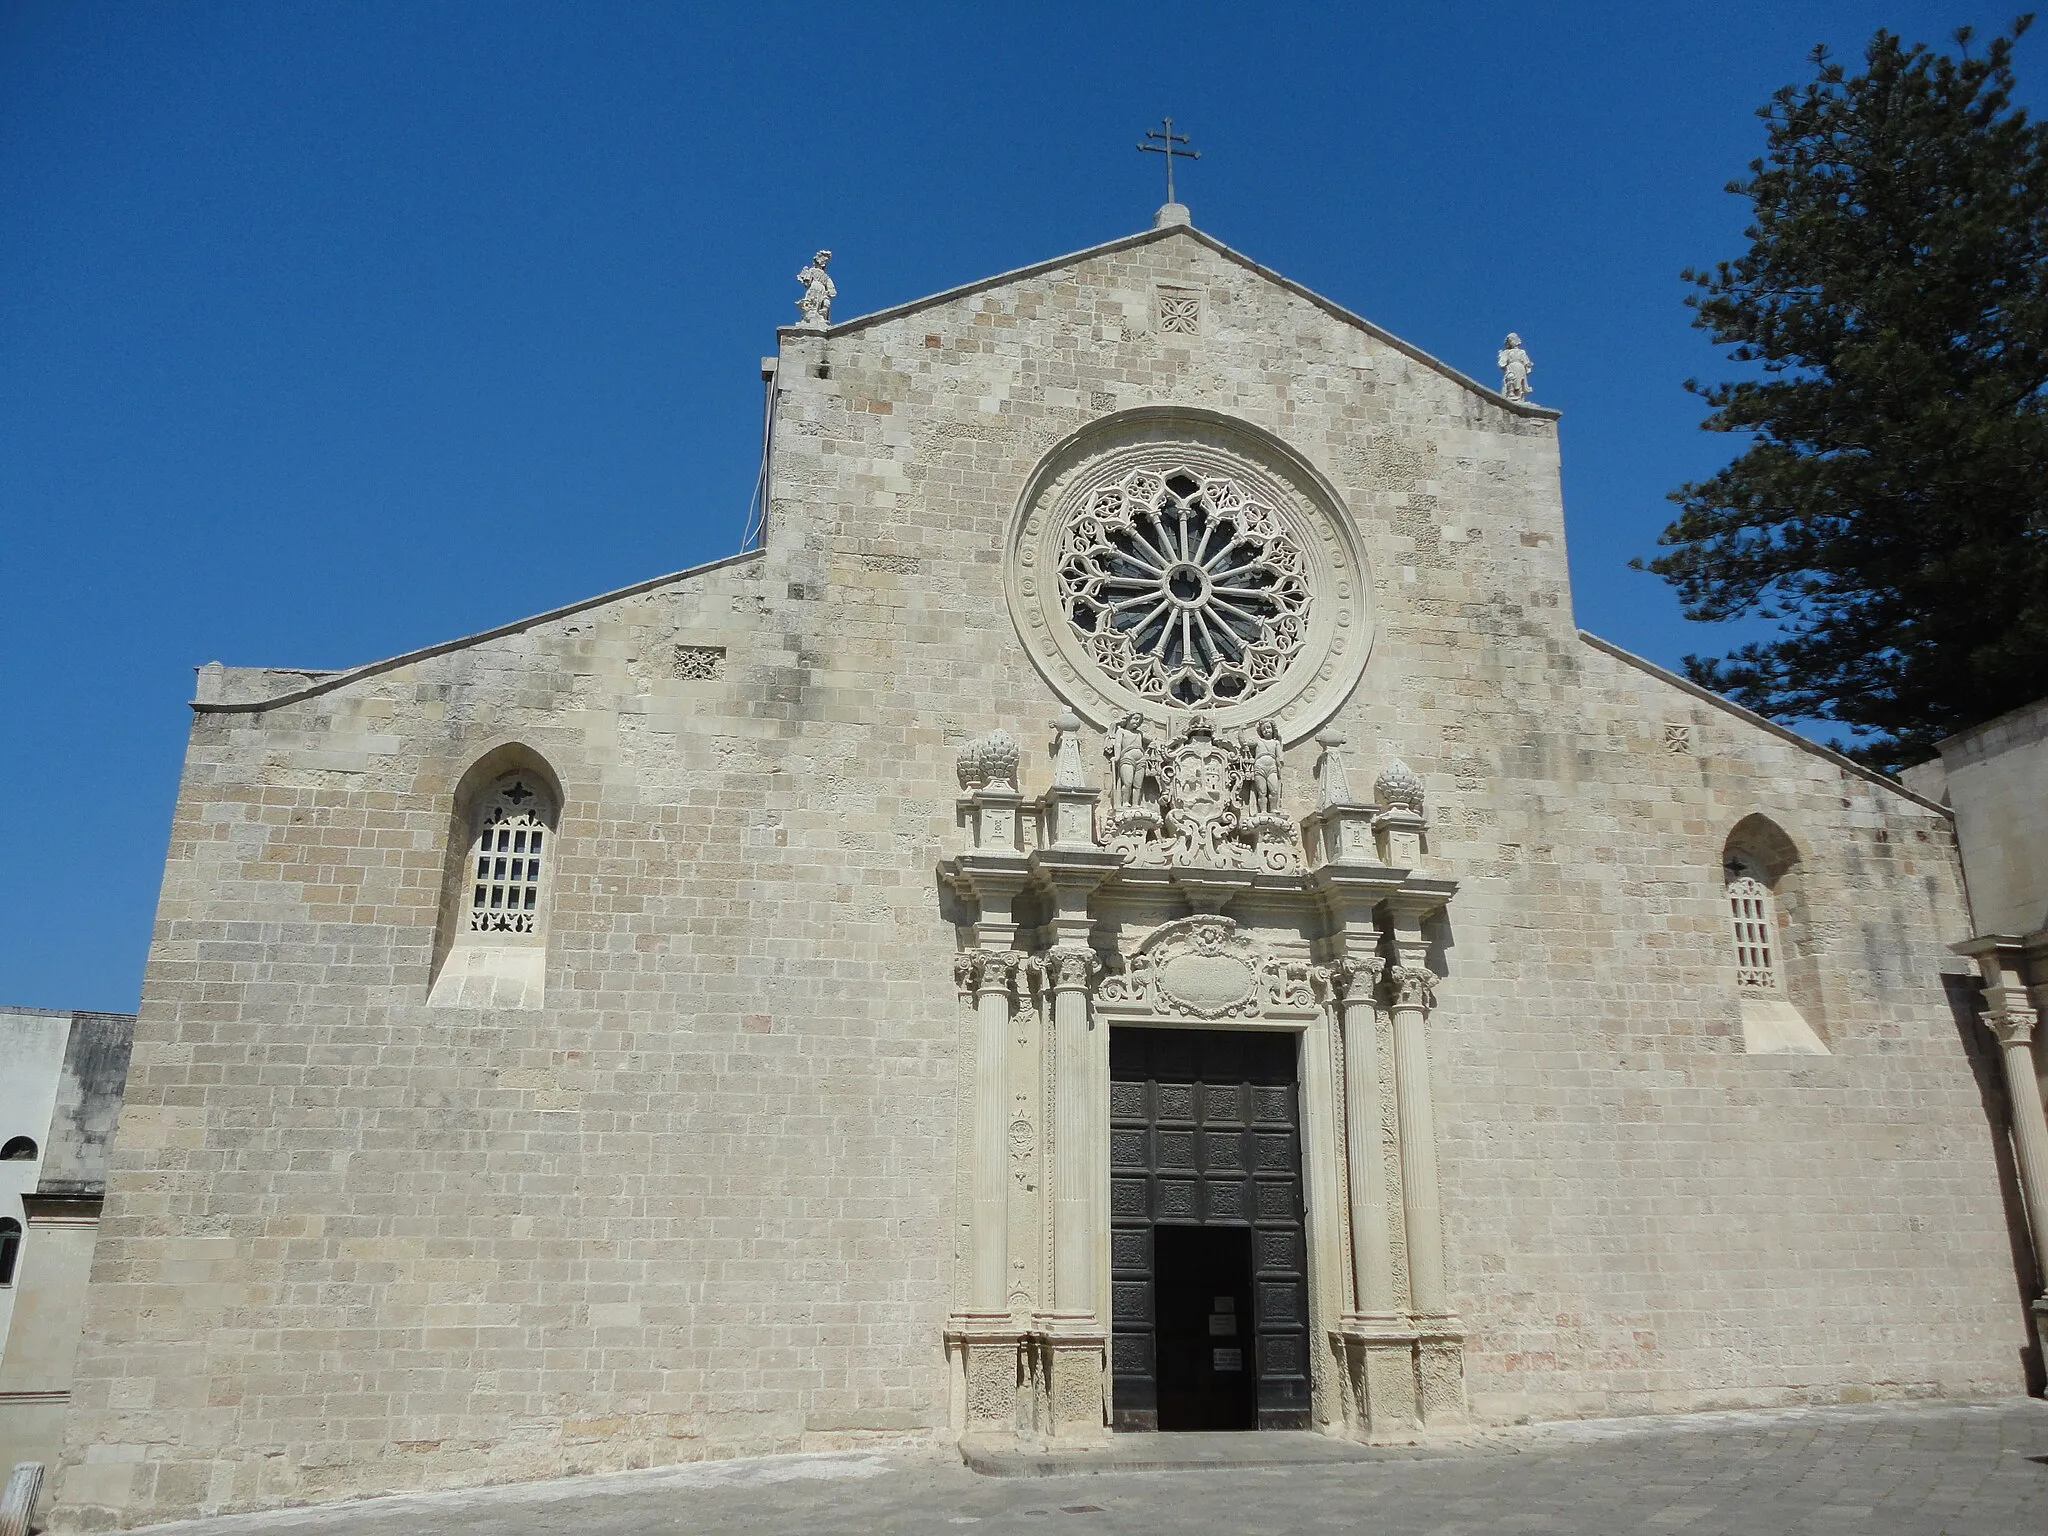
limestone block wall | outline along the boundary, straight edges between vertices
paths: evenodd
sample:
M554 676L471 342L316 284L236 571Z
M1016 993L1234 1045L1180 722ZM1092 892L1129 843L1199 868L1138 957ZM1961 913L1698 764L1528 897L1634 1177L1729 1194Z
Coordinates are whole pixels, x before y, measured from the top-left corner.
M954 750L997 725L1026 742L1025 790L1047 782L1046 723L1061 703L1021 648L1004 603L1003 536L1035 464L1089 420L1142 405L1200 405L1271 432L1320 469L1361 525L1379 618L1364 681L1339 713L1362 781L1398 752L1430 786L1434 869L1457 880L1433 1050L1450 1258L1475 1404L1498 1417L1913 1391L2014 1390L2025 1340L1988 1113L1940 980L1961 904L1947 818L1588 644L1571 618L1553 420L1514 408L1197 236L1167 230L821 334L784 332L764 551L359 674L223 676L195 718L147 977L59 1494L61 1523L97 1527L317 1498L946 1432L943 1320L958 1300L955 1200L964 1022L952 975L958 917L936 868L956 847ZM563 788L544 1009L427 1006L454 785L479 757L512 743L542 757ZM1743 1055L1719 864L1730 827L1766 813L1801 849L1828 1057ZM1197 334L1159 330L1159 286L1199 295ZM1296 811L1305 810L1311 746L1290 753Z

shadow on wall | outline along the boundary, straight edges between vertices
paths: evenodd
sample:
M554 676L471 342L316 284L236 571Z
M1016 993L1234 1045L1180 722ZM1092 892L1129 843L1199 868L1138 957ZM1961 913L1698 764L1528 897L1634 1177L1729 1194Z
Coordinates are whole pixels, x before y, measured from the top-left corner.
M1982 983L1978 978L1945 972L1941 978L1952 1016L1977 1084L1992 1141L2016 1285L2016 1299L2028 1328L2029 1344L2020 1352L2027 1394L2038 1398L2048 1392L2048 1371L2045 1367L2038 1320L2028 1301L2043 1290L2040 1269L2033 1251L2011 1138L2010 1105L1994 1040L1980 1020Z

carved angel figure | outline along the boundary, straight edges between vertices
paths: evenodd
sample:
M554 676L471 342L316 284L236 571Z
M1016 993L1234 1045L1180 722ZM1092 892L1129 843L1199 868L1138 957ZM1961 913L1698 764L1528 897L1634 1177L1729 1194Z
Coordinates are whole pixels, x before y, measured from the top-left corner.
M802 324L824 326L829 324L831 304L836 297L836 286L825 270L832 256L830 250L819 250L809 264L797 274L797 280L805 286L804 295L796 301Z
M1111 729L1104 751L1113 768L1112 809L1125 809L1137 806L1141 799L1152 748L1143 733L1143 716L1131 711Z
M1502 394L1511 401L1525 401L1529 394L1529 380L1533 367L1532 358L1523 348L1519 334L1510 332L1505 338L1502 348L1497 355L1497 364L1503 375Z
M1251 749L1251 770L1249 779L1254 812L1266 815L1279 814L1281 810L1283 758L1278 723L1270 719L1259 722Z

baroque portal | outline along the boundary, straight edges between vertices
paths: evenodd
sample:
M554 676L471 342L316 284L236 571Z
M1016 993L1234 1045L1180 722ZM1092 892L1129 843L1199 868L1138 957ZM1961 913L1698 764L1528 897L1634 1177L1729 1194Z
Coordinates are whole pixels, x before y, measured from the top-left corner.
M944 868L961 901L959 991L970 1056L959 1302L947 1333L958 1430L1086 1441L1118 1427L1305 1426L1374 1439L1462 1417L1462 1329L1445 1305L1425 1022L1436 1001L1429 938L1455 888L1425 866L1422 781L1390 759L1374 785L1385 805L1352 803L1336 737L1323 740L1314 808L1296 804L1287 750L1319 727L1355 683L1370 643L1369 587L1348 512L1314 472L1262 434L1201 412L1139 412L1091 428L1049 456L1022 499L1008 550L1011 608L1027 650L1069 709L1054 722L1049 783L1027 799L1034 755L999 727L959 751L964 851ZM1095 726L1103 789L1087 786L1080 736Z

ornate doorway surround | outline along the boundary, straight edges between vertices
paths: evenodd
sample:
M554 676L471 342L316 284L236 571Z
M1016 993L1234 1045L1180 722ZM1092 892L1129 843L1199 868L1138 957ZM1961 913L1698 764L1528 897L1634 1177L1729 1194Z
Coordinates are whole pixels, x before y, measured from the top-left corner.
M970 1071L963 1076L957 1304L945 1330L955 1431L1071 1442L1101 1439L1114 1421L1110 1028L1147 1026L1294 1034L1307 1278L1309 1417L1313 1428L1368 1440L1463 1421L1462 1327L1448 1307L1426 1034L1437 978L1427 959L1455 885L1425 872L1427 827L1419 780L1397 762L1378 778L1372 802L1352 797L1336 736L1323 736L1315 810L1297 821L1287 814L1277 730L1260 718L1231 729L1201 710L1176 719L1164 737L1135 712L1106 732L1108 798L1085 782L1078 717L1056 720L1052 785L1028 803L1018 786L1019 745L999 730L962 749L960 813L970 846L945 865L961 947L955 967Z

